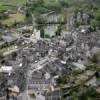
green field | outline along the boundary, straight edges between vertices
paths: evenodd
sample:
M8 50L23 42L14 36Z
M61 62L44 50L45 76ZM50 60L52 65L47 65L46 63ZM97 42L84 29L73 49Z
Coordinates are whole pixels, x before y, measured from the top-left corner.
M13 10L17 8L17 7L22 5L26 3L26 0L0 0L0 11L7 10L13 9L11 10ZM4 24L8 25L8 26L12 25L15 21L18 22L23 22L25 18L25 16L24 15L17 12L18 13L13 14L9 14L9 18L4 20L0 20L0 22L2 22Z
M12 14L10 14L8 19L4 20L1 20L2 24L7 24L5 25L11 26L15 21L18 22L23 22L25 18L26 17L22 14L17 12L18 13Z
M14 8L18 6L20 6L26 2L26 0L0 0L0 10L5 10Z

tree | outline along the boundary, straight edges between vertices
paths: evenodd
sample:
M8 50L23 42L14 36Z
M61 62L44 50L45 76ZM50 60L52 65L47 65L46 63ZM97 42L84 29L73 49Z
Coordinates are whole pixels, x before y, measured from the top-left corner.
M56 32L56 36L60 36L61 34L61 29L62 31L61 26L62 25L58 26L58 28Z
M42 24L46 22L44 18L45 17L42 17L38 12L36 13L35 14L35 15L36 20L34 21L38 24Z
M72 94L73 100L78 100L78 93L77 92L73 92Z
M75 20L75 24L74 25L75 27L79 27L81 24L82 23Z
M33 13L34 11L40 13L45 10L40 10L44 8L44 0L34 0L33 2L32 0L31 9L30 9Z
M94 54L91 59L92 62L94 63L98 63L98 55L96 54Z
M36 98L35 94L33 93L28 95L30 95L30 97L35 98Z
M59 77L57 81L59 85L60 84L66 84L67 82L66 75L63 75Z
M100 10L97 10L95 14L95 19L98 21L100 21Z
M49 34L45 34L45 38L50 38Z
M59 0L60 3L62 7L68 7L69 6L67 1L65 0Z
M31 14L30 13L27 9L26 13L25 17L26 15L26 18L29 18Z
M0 13L0 19L4 19L3 20L8 18L10 16L8 14Z
M44 7L40 7L42 6L35 8L35 12L37 12L41 14L49 12L48 11L48 9Z
M0 59L3 59L3 56L1 52L0 53Z
M42 27L40 30L40 37L44 38L45 36L44 29Z
M16 59L17 53L15 52L12 53L12 58L15 59Z
M97 25L97 21L94 19L93 18L90 22L90 25L95 26Z

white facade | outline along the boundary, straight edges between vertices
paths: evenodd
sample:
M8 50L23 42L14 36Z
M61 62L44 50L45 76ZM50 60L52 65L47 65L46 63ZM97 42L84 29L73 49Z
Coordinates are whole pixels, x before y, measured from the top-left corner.
M38 30L34 29L33 33L30 38L30 41L33 42L37 42L37 40L40 40L40 30Z
M84 65L76 62L73 62L73 66L75 66L75 69L78 70L85 70L86 68Z
M13 69L12 66L3 66L0 68L0 72L9 74L10 75Z

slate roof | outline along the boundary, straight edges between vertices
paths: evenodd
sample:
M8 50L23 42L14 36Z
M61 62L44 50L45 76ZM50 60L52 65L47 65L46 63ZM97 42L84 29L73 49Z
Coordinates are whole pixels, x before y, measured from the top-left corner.
M32 79L34 80L30 79L29 82L29 84L51 84L53 82L51 80L39 79Z
M5 42L10 43L16 41L18 39L16 37L7 35L4 35L1 37Z

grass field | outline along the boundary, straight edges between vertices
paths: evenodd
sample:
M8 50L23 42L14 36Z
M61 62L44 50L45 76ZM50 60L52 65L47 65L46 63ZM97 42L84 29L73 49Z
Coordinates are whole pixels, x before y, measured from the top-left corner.
M3 2L0 2L0 11L4 10L11 9L14 7L16 7L11 5L12 4L7 4Z
M4 20L1 20L2 23L7 25L10 26L16 21L17 22L23 22L25 18L26 17L22 14L17 12L16 14L10 14L8 19Z
M25 0L0 0L0 10L4 10L11 9L15 7L19 6L25 3L27 1Z
M26 2L26 0L0 0L0 11L5 10L13 9L13 11L16 7L20 6ZM3 22L1 23L5 24L9 26L12 25L16 20L16 22L20 22L24 21L25 17L25 16L19 13L15 13L17 14L10 14L8 19L4 20L0 20L0 22Z

